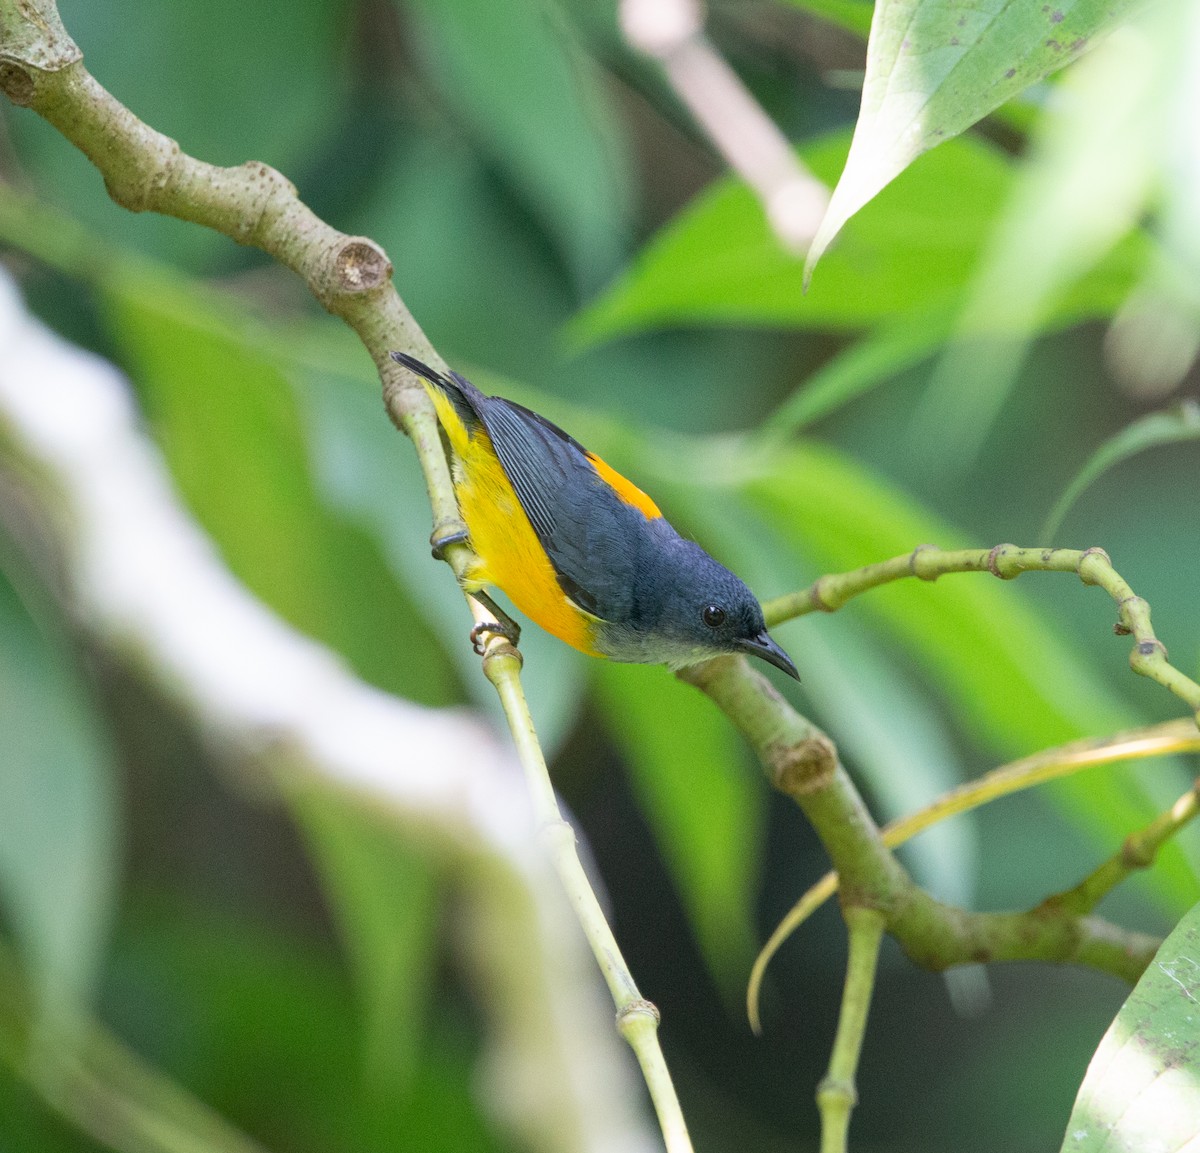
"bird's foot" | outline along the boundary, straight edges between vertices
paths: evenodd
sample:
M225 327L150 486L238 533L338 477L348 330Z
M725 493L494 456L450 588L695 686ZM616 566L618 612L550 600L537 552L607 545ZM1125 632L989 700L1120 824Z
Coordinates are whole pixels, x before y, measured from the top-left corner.
M479 623L471 630L470 637L475 653L480 656L484 655L483 634L488 633L503 636L514 648L518 646L522 629L487 593L479 591L469 594L478 602L495 614L496 620Z
M436 560L444 560L446 548L453 544L465 542L469 539L469 534L465 525L460 521L451 521L436 527L430 538L432 556Z
M518 645L520 633L519 627L512 623L506 625L499 622L487 621L477 625L470 631L470 638L474 652L480 656L484 656L486 649L483 637L488 634L500 635L506 639L515 649Z

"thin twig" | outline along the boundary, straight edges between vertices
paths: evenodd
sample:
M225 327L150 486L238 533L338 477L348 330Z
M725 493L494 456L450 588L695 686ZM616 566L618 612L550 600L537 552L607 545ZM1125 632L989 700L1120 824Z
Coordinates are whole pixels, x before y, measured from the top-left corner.
M641 996L578 856L574 831L561 813L519 678L521 655L504 637L496 636L489 642L483 664L485 674L495 686L511 725L538 823L554 865L608 985L617 1009L618 1028L636 1055L653 1102L669 1153L687 1153L692 1147L683 1115L658 1039L659 1013L654 1005Z
M1129 835L1119 850L1071 889L1047 898L1040 908L1049 911L1066 910L1077 915L1091 912L1104 897L1133 873L1151 867L1163 845L1200 813L1200 779L1170 807L1142 829Z
M889 931L914 961L935 970L966 962L1029 959L1073 961L1135 980L1158 946L1153 937L1120 929L1095 917L1040 916L1029 913L974 913L938 902L915 883L886 844L839 759L833 742L768 686L763 676L742 658L722 657L682 671L679 675L709 695L746 737L761 760L770 782L796 802L817 831L841 878L843 908L870 907L884 915Z
M920 545L913 552L845 573L823 576L807 588L775 599L763 606L768 626L816 611L833 612L857 595L900 578L914 577L931 582L947 574L986 571L1003 580L1013 579L1026 571L1075 572L1085 584L1102 587L1118 606L1118 621L1114 628L1118 635L1133 635L1135 643L1129 662L1134 671L1158 682L1186 703L1200 725L1200 685L1169 664L1166 648L1152 630L1149 605L1121 578L1104 549L1025 548L1005 543L992 548L945 551L933 545Z
M532 1147L588 1151L628 1142L640 1150L651 1138L632 1106L637 1095L600 996L588 980L590 965L549 861L536 849L532 816L510 751L488 728L462 711L428 709L391 696L357 680L331 652L279 620L231 575L173 493L164 465L139 426L128 384L104 361L69 345L21 310L14 284L0 271L0 515L37 527L27 554L89 645L153 680L182 718L260 793L271 785L292 802L347 811L425 852L457 882L463 960L477 975L485 1021L481 1059L504 1073L487 1084L489 1107ZM71 1116L97 1110L101 1083L88 1075L96 1094ZM127 1089L145 1104L156 1094L153 1085Z

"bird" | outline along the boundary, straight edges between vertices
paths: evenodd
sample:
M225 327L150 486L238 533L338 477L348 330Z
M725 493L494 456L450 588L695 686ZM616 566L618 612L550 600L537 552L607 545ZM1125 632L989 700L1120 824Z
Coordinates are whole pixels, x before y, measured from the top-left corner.
M620 662L664 664L676 671L724 653L756 656L799 681L795 663L767 632L762 609L749 587L696 543L677 532L648 495L547 418L503 397L486 395L457 372L441 373L407 353L393 351L390 357L423 380L451 452L454 490L465 528L433 539L435 557L453 542L467 540L475 556L462 578L464 590L498 617L496 624L479 625L471 634L478 650L482 632L499 632L516 645L521 629L485 590L500 588L524 615L564 642L592 656Z

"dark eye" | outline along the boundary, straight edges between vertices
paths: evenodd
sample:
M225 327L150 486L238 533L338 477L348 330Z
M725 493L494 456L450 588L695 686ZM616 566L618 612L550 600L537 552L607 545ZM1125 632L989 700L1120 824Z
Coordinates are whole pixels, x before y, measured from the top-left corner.
M706 626L713 628L719 628L725 621L727 615L725 610L719 606L714 604L709 604L702 611L702 619Z

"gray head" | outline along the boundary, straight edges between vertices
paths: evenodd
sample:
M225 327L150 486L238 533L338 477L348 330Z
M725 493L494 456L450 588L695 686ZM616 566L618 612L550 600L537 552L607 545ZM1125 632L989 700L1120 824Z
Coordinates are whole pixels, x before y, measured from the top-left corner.
M663 662L676 669L724 653L745 653L759 657L799 680L794 663L768 634L760 604L746 585L695 543L676 536L638 565L631 617L627 628L606 629L605 641L612 640L610 655L620 659Z

